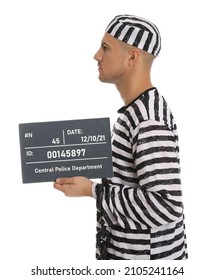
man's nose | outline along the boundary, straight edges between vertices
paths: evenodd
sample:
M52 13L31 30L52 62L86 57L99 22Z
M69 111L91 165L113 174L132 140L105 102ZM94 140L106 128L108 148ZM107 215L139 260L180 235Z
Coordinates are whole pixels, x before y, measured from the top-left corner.
M101 61L102 59L100 49L95 53L94 58L96 61Z

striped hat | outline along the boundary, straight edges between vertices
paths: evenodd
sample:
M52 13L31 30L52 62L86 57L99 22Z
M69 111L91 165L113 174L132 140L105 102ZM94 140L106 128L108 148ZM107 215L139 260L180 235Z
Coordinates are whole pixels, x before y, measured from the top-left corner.
M160 34L158 28L154 24L143 18L137 16L129 15L119 15L114 18L106 28L106 33L107 33L120 40L135 47L139 48L155 56L159 54L161 47L161 39Z

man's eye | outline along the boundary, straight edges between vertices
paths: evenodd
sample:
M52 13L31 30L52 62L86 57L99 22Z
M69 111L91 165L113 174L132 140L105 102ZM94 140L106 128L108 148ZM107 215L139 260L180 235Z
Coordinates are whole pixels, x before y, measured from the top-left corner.
M107 47L105 44L102 44L102 48L104 51L108 48Z

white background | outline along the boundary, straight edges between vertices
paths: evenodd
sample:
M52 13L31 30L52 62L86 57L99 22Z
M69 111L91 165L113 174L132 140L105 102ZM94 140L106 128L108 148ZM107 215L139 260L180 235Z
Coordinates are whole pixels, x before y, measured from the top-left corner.
M55 267L63 268L78 265L101 266L95 260L95 238L96 216L95 200L88 198L69 198L52 188L52 183L30 184L22 184L21 173L18 128L18 123L104 117L110 117L112 126L117 118L117 110L123 105L118 93L113 85L103 84L98 81L97 63L92 59L99 46L106 26L115 15L124 13L135 14L151 20L158 26L162 36L162 50L153 67L152 77L153 83L167 100L174 114L177 123L180 141L182 178L188 242L189 258L188 262L180 262L175 265L185 265L186 275L180 279L189 279L194 276L205 276L210 279L213 256L213 158L213 73L214 51L213 26L214 26L212 1L182 0L177 1L165 0L122 0L91 1L21 0L1 0L0 5L0 117L0 158L1 162L0 173L1 177L0 194L0 279L41 279L30 274L30 270L38 265L42 268ZM109 262L104 267L116 264ZM70 279L62 276L57 279ZM115 262L119 267L122 262ZM134 261L127 264L134 266ZM146 263L140 262L140 267Z

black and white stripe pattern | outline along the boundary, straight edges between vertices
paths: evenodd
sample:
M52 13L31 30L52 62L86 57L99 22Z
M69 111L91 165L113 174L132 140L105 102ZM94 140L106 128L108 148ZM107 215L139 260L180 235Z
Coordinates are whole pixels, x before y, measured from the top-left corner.
M160 34L158 28L154 24L147 20L143 18L130 15L119 15L114 18L106 28L106 32L118 39L124 42L141 49L151 54L156 56L159 54L161 47L161 39Z
M105 185L99 185L95 186L99 206L98 213L98 235L100 235L102 222L104 225L104 230L108 236L107 250L109 259L187 259L185 230L180 175L178 139L176 125L172 114L163 97L153 88L144 93L127 107L120 111L121 114L114 127L112 138L112 144L114 177L109 179ZM101 253L99 245L100 239L97 246L97 259ZM101 235L105 236L102 231Z

